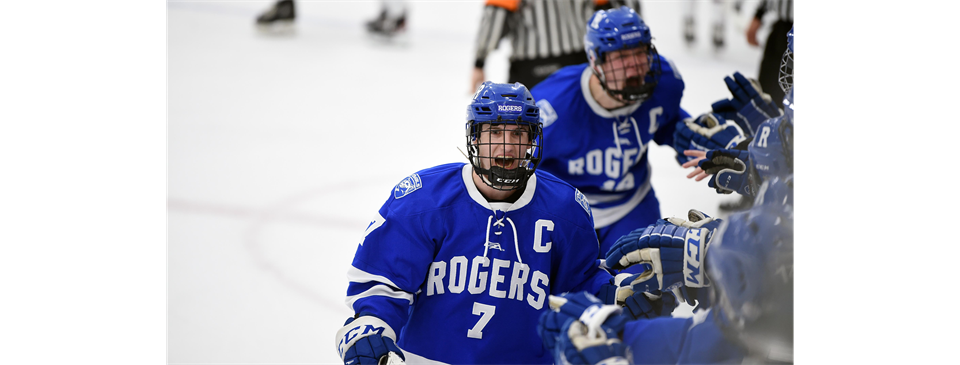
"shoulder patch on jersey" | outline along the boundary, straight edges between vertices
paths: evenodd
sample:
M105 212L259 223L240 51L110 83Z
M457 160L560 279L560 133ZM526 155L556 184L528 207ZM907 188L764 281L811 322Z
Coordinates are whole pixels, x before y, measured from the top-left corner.
M592 218L592 214L589 203L584 195L577 189L575 189L575 199L584 209Z
M539 107L541 120L545 129L547 127L557 120L558 116L551 104L545 99L540 100L535 103Z
M395 199L400 199L418 189L422 187L422 183L420 178L418 174L414 173L400 182L394 189Z

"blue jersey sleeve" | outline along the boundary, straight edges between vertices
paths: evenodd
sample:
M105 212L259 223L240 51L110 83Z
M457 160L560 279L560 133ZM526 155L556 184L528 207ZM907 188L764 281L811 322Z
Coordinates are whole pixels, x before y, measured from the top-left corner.
M372 315L384 320L397 334L408 320L408 309L434 258L435 247L423 231L420 213L406 213L404 209L398 209L395 198L391 197L383 206L368 227L355 255L348 277L350 281L347 292L347 303L357 313Z
M657 97L661 106L664 108L665 123L661 126L653 136L653 139L658 145L673 146L673 135L676 128L676 123L690 117L690 114L681 108L680 105L683 94L685 88L685 84L679 71L674 63L665 57L661 56L662 73L661 78L657 86Z
M623 333L623 339L634 355L634 364L664 364L741 363L746 353L739 344L732 342L726 338L714 317L716 312L712 311L700 311L690 318L658 318L628 322Z

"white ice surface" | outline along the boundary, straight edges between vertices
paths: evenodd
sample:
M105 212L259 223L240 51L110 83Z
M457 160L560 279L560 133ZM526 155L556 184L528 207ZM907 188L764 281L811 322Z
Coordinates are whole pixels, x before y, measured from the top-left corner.
M295 33L269 36L254 29L253 20L270 2L167 2L168 50L168 362L172 364L273 364L340 363L334 348L334 333L353 312L344 305L347 268L367 222L391 192L392 186L414 171L446 162L466 161L456 147L463 145L464 109L470 95L469 77L473 62L473 45L483 3L479 2L410 2L409 30L403 38L390 42L369 37L361 23L378 12L378 2L299 2ZM762 50L747 46L741 34L748 16L728 16L727 49L716 53L707 41L710 6L699 6L698 44L688 49L681 37L681 4L668 2L645 2L643 11L661 53L674 61L687 83L682 106L694 116L708 110L711 102L729 96L721 78L737 70L755 78ZM654 187L661 202L662 215L683 216L690 207L717 214L717 203L735 198L717 195L704 184L687 180L666 146L650 148ZM488 61L487 78L506 82L506 49L500 49ZM744 11L751 12L756 2L746 2Z

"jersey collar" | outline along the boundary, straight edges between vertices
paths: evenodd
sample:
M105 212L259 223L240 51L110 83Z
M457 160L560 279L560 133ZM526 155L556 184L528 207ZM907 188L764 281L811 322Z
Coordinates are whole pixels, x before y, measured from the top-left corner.
M468 193L473 200L485 208L492 211L499 210L506 212L517 210L527 205L533 198L536 189L537 177L536 172L531 176L527 182L525 190L518 200L514 204L506 203L491 203L487 201L479 191L473 180L473 172L472 165L468 163L462 167L462 178Z

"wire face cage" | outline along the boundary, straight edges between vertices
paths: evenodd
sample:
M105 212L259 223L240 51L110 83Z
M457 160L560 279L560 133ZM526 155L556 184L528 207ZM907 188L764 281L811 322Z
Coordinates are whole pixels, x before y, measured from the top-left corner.
M633 103L645 100L651 96L659 80L662 69L656 48L651 44L641 44L635 46L623 48L616 51L603 53L598 61L598 76L604 89L613 97L624 103Z
M498 118L498 121L482 122L471 122L467 132L466 139L468 150L468 158L476 171L487 185L497 190L513 190L525 186L528 179L535 171L541 159L542 141L542 125L538 123L531 123L523 121L519 118L515 120L503 120Z

